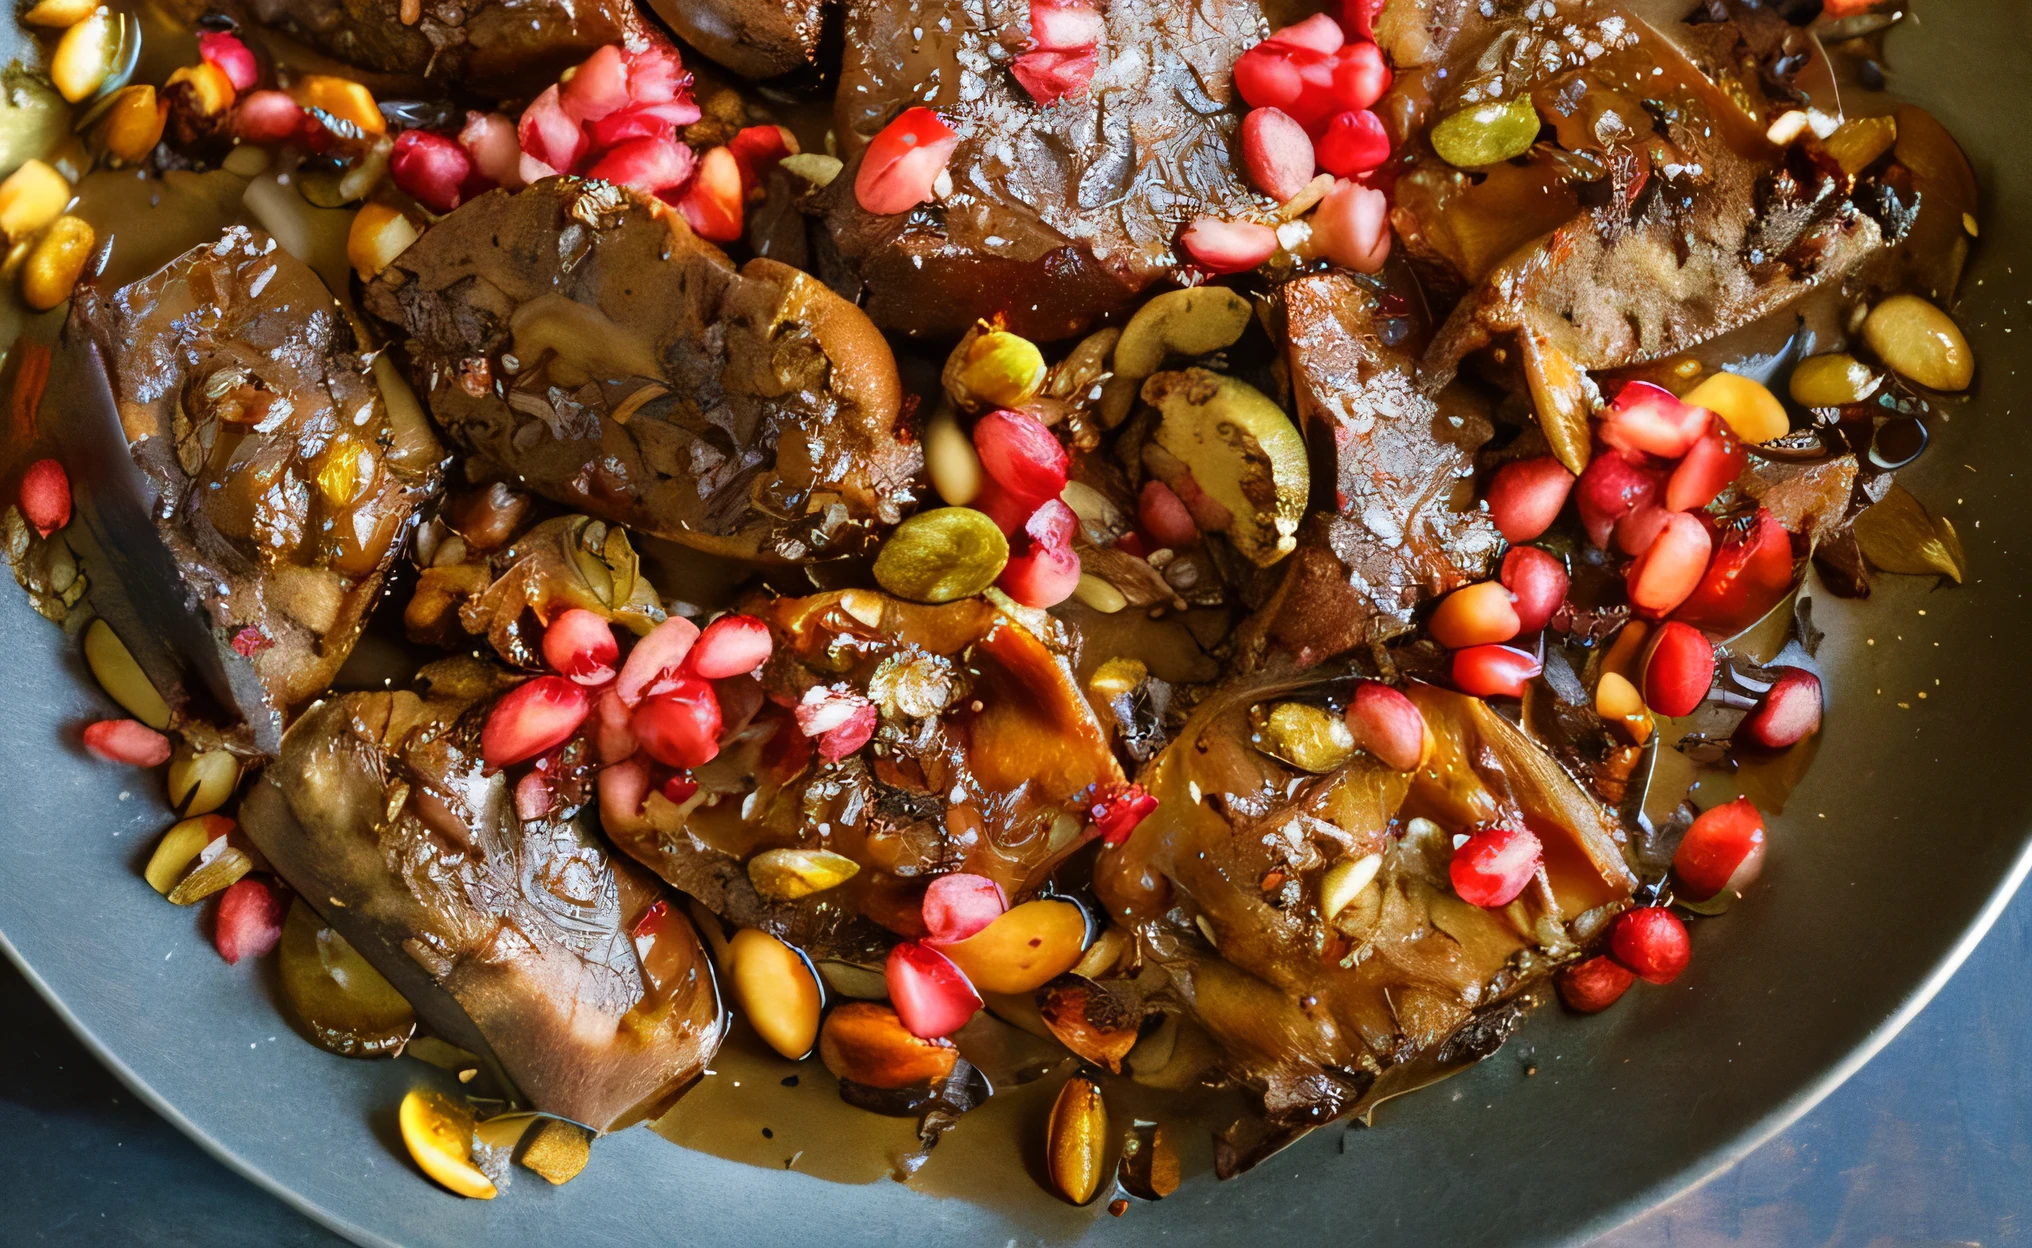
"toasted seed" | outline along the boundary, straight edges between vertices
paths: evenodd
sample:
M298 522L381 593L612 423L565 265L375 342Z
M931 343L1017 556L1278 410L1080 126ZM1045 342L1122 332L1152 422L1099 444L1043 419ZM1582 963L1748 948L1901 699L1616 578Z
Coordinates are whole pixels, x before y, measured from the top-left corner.
M781 848L765 851L752 858L747 865L747 872L757 891L767 899L783 901L793 900L836 887L858 873L861 867L853 859L826 849Z
M155 890L166 897L173 891L192 864L211 842L224 837L233 828L233 821L220 815L203 815L182 820L167 830L159 841L144 870L144 877Z
M18 243L31 237L57 218L72 198L72 186L56 169L40 160L30 159L0 182L0 231L10 243Z
M247 875L253 868L252 859L241 849L231 844L228 838L216 838L203 848L194 867L179 880L165 896L175 905L190 905L223 891Z
M1789 419L1783 406L1770 390L1753 379L1726 372L1719 372L1710 376L1682 397L1682 401L1690 405L1707 408L1720 417L1743 443L1758 445L1783 436L1789 431Z
M1047 1170L1058 1191L1074 1204L1084 1204L1093 1197L1102 1177L1107 1131L1106 1106L1100 1090L1091 1080L1076 1076L1066 1082L1053 1105L1047 1138Z
M1802 360L1794 369L1788 384L1789 396L1805 407L1834 407L1863 402L1876 392L1883 379L1872 369L1848 353L1829 353Z
M965 410L1019 409L1034 399L1046 380L1047 368L1040 350L1026 338L1003 330L976 331L966 336L949 357L943 376L944 389L953 402Z
M1041 1021L1063 1045L1084 1060L1106 1066L1111 1072L1120 1073L1122 1061L1137 1041L1144 1012L1132 992L1120 993L1084 977L1068 973L1038 991L1035 999Z
M494 1183L471 1163L473 1124L472 1115L440 1093L427 1089L412 1089L402 1101L398 1116L401 1136L413 1159L427 1176L460 1196L478 1199L492 1199L498 1193Z
M1122 610L1128 605L1128 600L1121 590L1109 582L1090 573L1082 572L1074 589L1074 596L1089 607L1104 614L1113 614Z
M1648 738L1653 726L1652 720L1641 693L1633 682L1619 672L1604 671L1596 688L1595 703L1597 714L1606 722L1616 727L1638 745Z
M519 1159L524 1166L536 1172L553 1185L562 1185L578 1175L586 1166L590 1153L590 1140L584 1129L573 1124L556 1119L545 1119L530 1138Z
M1967 341L1954 321L1938 308L1915 295L1901 294L1885 299L1871 310L1862 327L1862 337L1884 362L1900 375L1931 389L1947 391L1965 390L1973 378L1974 360Z
M1374 881L1382 864L1382 856L1376 852L1357 858L1347 858L1336 863L1326 871L1321 880L1319 909L1322 920L1329 923Z
M95 241L94 229L81 218L65 214L52 222L36 242L24 264L21 277L23 299L34 309L43 312L57 307L68 299L88 259Z
M241 775L241 765L237 756L225 749L200 751L188 741L178 746L168 765L167 776L169 797L172 808L187 817L207 814L217 810L233 793Z
M1132 943L1132 938L1126 929L1109 925L1096 939L1073 969L1072 974L1091 979L1100 978L1116 968Z
M110 71L116 46L113 19L108 9L99 6L66 30L51 57L49 68L50 79L67 102L75 104L96 92Z
M1895 117L1889 116L1850 118L1825 139L1825 147L1829 155L1834 157L1844 173L1850 176L1859 174L1891 148L1896 141L1897 129Z
M348 232L346 257L363 279L372 277L382 271L419 236L415 228L401 211L380 203L366 203L357 211Z
M160 732L171 725L171 712L166 702L145 675L125 645L103 619L95 619L85 632L84 651L87 664L97 681L110 698L138 720Z
M881 587L898 596L938 605L974 595L991 586L1009 559L1007 540L990 516L966 507L947 507L916 513L896 528L879 550L872 570Z
M1117 656L1104 661L1089 679L1089 687L1098 693L1111 697L1131 692L1148 677L1147 666L1139 659Z
M217 117L234 105L237 95L230 79L223 70L208 61L175 69L166 79L165 89L182 85L187 91L181 98L184 105L204 117Z
M781 167L811 183L814 187L823 188L829 185L843 168L843 164L838 158L818 153L794 153L779 162Z
M98 0L40 0L20 18L25 23L46 28L66 29L90 16L98 6Z
M321 109L335 117L351 123L367 134L385 134L387 129L386 122L370 90L362 84L347 78L312 74L297 80L292 93L302 106Z
M796 1061L809 1053L818 1035L823 996L815 971L798 951L766 932L751 928L737 932L728 945L733 995L742 1012L764 1041L785 1057Z
M93 133L96 145L114 160L131 164L143 160L159 143L167 121L167 107L159 102L154 87L145 83L122 88L113 98Z
M911 1034L891 1007L868 1000L842 1004L826 1016L818 1050L824 1066L838 1078L878 1089L902 1089L928 1085L949 1075L956 1065L957 1050L948 1039L922 1039Z
M971 504L979 494L982 482L982 469L978 454L969 436L961 428L951 407L941 406L928 423L925 436L926 469L931 483L941 499L954 507Z
M1320 707L1305 703L1284 702L1269 709L1258 731L1264 750L1304 770L1315 773L1331 771L1349 758L1356 748L1356 742L1344 719Z

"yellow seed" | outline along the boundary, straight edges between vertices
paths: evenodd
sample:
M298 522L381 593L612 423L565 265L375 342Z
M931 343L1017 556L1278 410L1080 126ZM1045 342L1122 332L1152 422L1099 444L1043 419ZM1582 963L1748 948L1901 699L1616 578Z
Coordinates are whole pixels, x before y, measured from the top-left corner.
M95 93L110 71L115 42L113 18L106 8L98 7L66 30L52 55L49 68L50 79L67 102L76 103Z
M1090 1080L1076 1076L1065 1083L1053 1106L1047 1139L1048 1171L1056 1188L1073 1204L1084 1204L1094 1196L1102 1175L1107 1139L1107 1113L1101 1090Z
M1826 150L1834 157L1844 173L1852 177L1860 173L1892 147L1897 137L1896 121L1892 115L1849 119L1825 139Z
M1863 402L1876 392L1883 380L1876 372L1851 355L1844 353L1832 353L1806 358L1795 367L1787 386L1793 400L1806 407L1832 407Z
M783 168L795 175L804 179L817 188L822 188L830 184L843 168L843 163L835 157L817 153L799 153L784 158L780 163Z
M1722 418L1743 442L1754 445L1771 441L1789 433L1789 419L1783 405L1769 389L1754 380L1731 373L1719 372L1707 378L1681 398L1685 403L1709 409Z
M143 84L126 87L115 95L104 116L94 131L94 143L111 158L126 163L139 163L159 144L166 123L168 111L166 102L159 101L154 87Z
M224 72L209 62L201 62L197 65L178 68L170 74L165 84L165 88L187 83L193 108L203 117L217 116L233 106L238 93Z
M23 240L10 246L6 252L4 260L0 260L0 280L17 281L20 272L33 246L31 240Z
M416 240L419 234L404 214L388 205L370 202L362 206L355 215L348 232L347 259L364 280L375 277Z
M1117 656L1104 661L1095 671L1089 680L1089 687L1098 693L1111 697L1130 692L1147 678L1148 672L1146 664L1139 659Z
M744 1016L764 1041L786 1058L797 1061L810 1052L818 1034L823 998L815 975L799 953L773 935L751 928L737 932L728 945L733 996Z
M0 183L0 231L10 243L18 243L41 231L61 214L72 197L72 186L59 172L41 160L32 159L27 161Z
M233 827L233 821L223 816L209 814L182 820L167 830L159 841L144 869L144 877L158 893L167 896L174 890L191 865L212 841L225 836Z
M405 1096L399 1111L399 1129L410 1154L427 1176L459 1195L477 1199L491 1199L498 1193L494 1184L471 1162L472 1117L442 1094L426 1089L413 1089Z
M1640 691L1630 679L1617 671L1605 671L1600 678L1595 697L1596 713L1606 722L1619 728L1638 745L1649 737L1653 722Z
M978 497L982 483L982 466L972 441L960 427L955 412L942 404L927 425L925 439L926 470L932 485L942 500L953 506L966 506Z
M20 18L24 23L47 28L66 29L89 17L98 6L98 0L40 0Z
M1307 703L1285 702L1270 709L1262 731L1268 750L1305 771L1320 773L1331 771L1349 758L1356 748L1354 737L1343 717Z
M55 308L68 299L89 258L96 237L90 225L78 217L66 215L57 218L37 241L24 263L21 278L23 299L35 310L45 311Z
M206 845L197 862L174 886L165 896L175 905L192 905L224 890L240 880L252 870L253 862L247 853L221 838L216 838Z
M1627 681L1634 675L1638 658L1649 635L1650 627L1645 621L1631 620L1619 631L1602 663L1602 672L1620 675Z
M217 810L232 794L239 780L241 768L238 758L228 750L199 751L187 741L178 746L167 768L168 791L172 808L187 816L203 815Z
M1034 399L1046 380L1047 368L1040 350L1027 339L1000 329L973 334L956 348L948 362L944 377L946 391L956 404L971 411L1020 408Z
M1862 336L1885 364L1901 375L1921 385L1940 391L1958 391L1967 387L1973 378L1974 360L1966 339L1954 321L1938 308L1915 295L1898 294L1884 300L1871 310L1862 327Z
M780 848L759 853L747 863L747 872L758 893L772 900L793 900L831 889L858 874L860 867L853 859L826 849Z
M351 123L367 134L382 134L386 132L386 124L371 93L364 85L345 78L323 75L308 75L297 81L293 94L301 105L320 109L340 119Z
M172 714L166 702L148 679L125 645L103 619L95 619L86 631L84 642L85 659L96 680L109 697L135 718L158 731L169 729Z
M589 1141L585 1130L573 1124L556 1119L545 1119L519 1159L522 1165L536 1172L553 1185L560 1185L575 1177L583 1170L589 1159Z
M1376 877L1382 864L1381 854L1372 853L1359 858L1343 859L1328 869L1322 878L1319 909L1322 920L1329 923L1357 897Z
M839 601L840 607L849 615L869 628L879 630L882 626L884 602L880 595L851 589L842 592Z
M1122 610L1128 605L1127 599L1120 589L1109 582L1092 574L1083 572L1076 583L1074 594L1082 603L1103 614L1113 614Z
M941 604L972 596L991 586L1008 561L1008 542L993 520L981 512L965 507L947 507L915 513L893 531L878 552L872 571L878 583L892 594L924 603Z

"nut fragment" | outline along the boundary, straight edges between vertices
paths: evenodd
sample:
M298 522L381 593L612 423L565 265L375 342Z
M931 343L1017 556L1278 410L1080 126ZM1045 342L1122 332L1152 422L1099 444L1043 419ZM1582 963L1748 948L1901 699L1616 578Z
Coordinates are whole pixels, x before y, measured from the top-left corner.
M299 897L291 905L278 947L278 965L283 997L318 1046L341 1056L374 1057L402 1052L415 1031L416 1019L410 1003L348 942ZM462 1062L469 1066L473 1059L468 1053ZM428 1051L417 1055L431 1061Z
M823 848L778 848L759 853L747 863L747 872L757 891L766 898L779 901L793 900L833 888L856 875L861 867L853 859Z
M1104 661L1089 679L1089 688L1109 698L1131 692L1148 677L1147 665L1140 659L1117 656Z
M1319 909L1322 920L1329 923L1374 881L1382 864L1381 854L1372 853L1358 858L1347 858L1336 863L1326 871L1321 880Z
M1272 707L1264 717L1258 731L1262 746L1269 753L1303 770L1317 774L1331 771L1347 760L1356 749L1355 739L1343 718L1311 704L1285 701Z
M357 127L365 134L385 134L387 129L386 122L372 94L366 86L350 79L335 76L311 74L298 79L291 92L300 104L307 108L316 108Z
M1180 1176L1177 1154L1159 1125L1152 1123L1137 1123L1126 1136L1117 1175L1131 1193L1148 1200L1163 1199L1177 1190Z
M427 1089L412 1089L402 1101L398 1116L401 1136L412 1157L427 1176L460 1196L478 1199L492 1199L498 1192L493 1182L472 1164L473 1118L469 1112L440 1093Z
M1834 157L1844 173L1852 177L1859 174L1893 146L1897 137L1896 119L1892 116L1850 118L1825 139L1825 147L1829 155Z
M141 161L159 144L167 121L168 109L166 102L159 101L154 87L145 83L124 87L115 94L93 133L94 144L109 157L118 162L133 164Z
M817 975L801 953L770 934L753 928L739 931L728 944L733 996L748 1021L767 1044L784 1056L796 1061L809 1053L818 1034L823 998Z
M795 175L804 179L817 188L825 188L836 178L843 168L843 163L838 158L819 153L794 153L779 161L780 166Z
M934 605L973 596L993 584L1010 557L1007 540L990 516L970 508L954 506L914 514L895 529L879 550L872 571L880 586L897 596Z
M49 78L67 102L75 104L96 92L110 71L117 43L112 15L106 7L97 7L87 16L69 27L60 39L49 63Z
M958 1052L949 1040L917 1038L906 1029L893 1009L884 1004L856 1000L837 1007L826 1017L819 1045L820 1060L835 1077L877 1089L901 1089L925 1086L945 1078L954 1068Z
M941 379L947 396L961 409L978 412L996 409L1020 409L1034 399L1046 380L1047 367L1039 349L1031 341L1007 331L978 325L965 336L949 356Z
M0 231L11 245L32 237L59 216L72 197L72 186L57 170L40 160L30 159L0 182Z
M403 213L387 205L370 202L362 206L355 215L348 232L346 252L348 260L365 281L382 271L417 239L419 233Z
M1185 502L1199 528L1224 530L1241 554L1261 568L1277 562L1293 551L1310 487L1309 465L1304 440L1285 413L1262 392L1234 378L1195 368L1155 374L1142 385L1142 397L1162 412L1153 447L1146 447L1145 463Z
M241 775L240 760L226 749L200 750L187 740L179 744L168 765L167 774L168 791L172 809L187 817L202 815L215 811L231 797Z
M1037 992L1036 1003L1042 1021L1057 1039L1081 1059L1107 1067L1112 1073L1120 1073L1122 1061L1136 1042L1143 1015L1135 1002L1103 985L1081 976L1069 974L1056 979Z
M961 428L952 408L942 405L928 422L925 437L926 470L931 483L941 499L952 506L965 506L972 503L979 494L982 486L982 469L979 456L970 437Z
M1073 593L1083 604L1103 614L1113 614L1124 609L1129 604L1126 595L1111 583L1090 573L1082 572Z
M166 894L167 900L178 905L191 905L227 889L247 875L253 867L253 861L245 851L231 843L231 836L219 836L206 843L193 866Z
M586 1166L590 1153L590 1139L582 1127L557 1119L544 1119L529 1140L519 1159L524 1166L536 1172L553 1185L562 1185L578 1175Z
M34 310L45 311L55 308L68 299L88 259L95 240L94 229L81 218L65 215L53 221L36 242L24 263L21 276L23 298Z
M83 648L87 664L96 680L109 697L135 718L158 731L166 729L171 725L171 709L146 676L125 645L104 619L95 619L87 629Z
M1882 378L1873 370L1850 354L1837 352L1810 357L1801 361L1794 369L1788 384L1789 393L1796 402L1808 407L1836 407L1866 401L1882 385Z
M215 840L223 840L233 827L233 821L223 816L209 814L182 820L166 831L153 852L144 870L144 877L161 895L169 896L201 853Z
M1748 444L1757 445L1782 437L1789 431L1789 418L1782 404L1767 388L1753 379L1726 372L1718 372L1708 377L1681 398L1683 403L1709 409L1722 419L1739 439Z
M1902 376L1931 389L1947 391L1965 390L1973 378L1974 358L1966 340L1956 323L1936 306L1912 294L1898 294L1884 300L1871 310L1862 327L1862 337L1885 363Z
M1047 1171L1060 1193L1077 1206L1090 1200L1099 1186L1105 1158L1107 1126L1106 1106L1099 1088L1091 1081L1077 1075L1066 1082L1053 1105L1047 1138Z
M1169 357L1195 358L1225 349L1240 338L1254 315L1247 298L1225 286L1197 286L1163 293L1147 301L1129 320L1115 344L1112 363L1113 375L1104 389L1101 406L1103 422L1111 428L1125 419L1144 381L1157 371Z

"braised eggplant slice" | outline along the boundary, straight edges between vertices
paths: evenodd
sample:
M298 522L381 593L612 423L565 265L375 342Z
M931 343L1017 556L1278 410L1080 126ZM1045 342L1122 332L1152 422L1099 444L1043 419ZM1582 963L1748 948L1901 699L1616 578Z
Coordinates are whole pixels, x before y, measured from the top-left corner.
M1069 641L1048 615L981 598L925 607L862 589L775 601L755 610L775 635L775 653L763 673L767 701L716 760L694 771L700 791L681 807L652 791L630 809L603 809L604 829L618 846L739 927L761 927L817 957L878 958L895 934L922 935L922 888L933 876L961 870L990 877L1015 901L1036 893L1057 864L1093 837L1085 808L1125 780L1064 656ZM795 899L764 897L746 865L765 850L824 848L853 860L859 870L841 884ZM873 709L873 734L837 758L828 758L828 737L806 737L797 710L830 696Z
M203 690L246 721L261 751L276 749L291 710L325 691L352 648L423 502L437 489L441 451L428 429L393 415L355 345L349 324L318 276L263 234L236 226L146 278L116 290L80 286L52 369L51 398L61 401L66 419L54 422L79 497L73 538L91 567L92 605L113 627L159 687L179 699Z
M895 357L867 317L812 278L779 262L756 258L737 270L717 248L695 236L676 213L609 184L557 177L515 194L493 191L462 206L431 229L366 289L366 307L410 334L414 364L436 420L457 444L565 506L715 553L774 562L801 562L859 551L913 504L923 457L902 416Z
M690 45L730 71L751 79L766 79L818 67L820 42L830 10L835 7L831 0L649 0L649 8Z
M350 693L322 701L299 719L241 808L241 822L275 869L409 1000L429 1031L489 1061L531 1107L605 1132L657 1114L698 1076L724 1036L725 1020L710 962L696 933L643 872L609 854L584 816L519 820L505 775L485 772L479 734L502 674L472 660L449 660L424 670L425 697L408 691Z

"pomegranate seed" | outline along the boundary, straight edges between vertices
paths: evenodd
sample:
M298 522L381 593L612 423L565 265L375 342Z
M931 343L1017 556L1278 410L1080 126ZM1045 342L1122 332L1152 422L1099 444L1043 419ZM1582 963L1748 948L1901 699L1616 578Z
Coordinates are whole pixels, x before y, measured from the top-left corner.
M1116 539L1112 544L1113 548L1138 558L1147 558L1154 548L1145 542L1142 536L1135 531L1131 531Z
M589 610L574 608L566 611L550 624L543 634L542 650L545 661L556 671L583 685L600 685L614 678L618 646L611 627L605 618Z
M468 111L466 123L458 135L458 142L468 155L474 173L492 185L513 187L519 185L520 146L513 121L501 113L485 113Z
M1124 843L1144 819L1158 807L1160 801L1139 784L1132 783L1114 790L1092 804L1089 810L1089 816L1105 845L1118 846Z
M559 86L548 87L526 107L518 123L517 132L522 152L559 172L571 172L588 150L589 143L580 125L562 108Z
M1009 908L1006 895L1000 885L987 877L964 872L936 877L927 888L922 905L922 917L931 943L951 943L963 940L986 927Z
M227 888L221 897L215 921L214 944L227 964L235 964L243 958L264 956L273 951L280 939L286 908L282 898L265 880L245 876Z
M1338 50L1332 63L1330 101L1346 111L1368 110L1387 93L1393 77L1380 48L1370 41L1348 43Z
M1390 253L1391 235L1388 200L1381 191L1342 178L1328 191L1310 218L1314 251L1332 263L1361 273L1379 273Z
M1380 118L1369 110L1341 112L1329 121L1317 145L1317 160L1320 168L1341 178L1350 178L1371 172L1381 166L1390 156L1390 141Z
M537 676L503 695L490 711L481 735L482 753L487 769L491 772L546 752L569 740L591 712L591 698L581 686L562 676Z
M1816 675L1801 668L1778 668L1779 676L1756 707L1740 722L1733 739L1764 749L1785 749L1819 730L1822 713L1823 699L1821 683Z
M1415 770L1423 764L1427 751L1427 729L1421 713L1413 702L1399 690L1376 681L1363 681L1357 687L1344 717L1357 746L1393 770L1407 772Z
M1609 408L1599 431L1603 441L1622 451L1647 453L1669 459L1680 459L1713 425L1713 415L1706 409L1684 404L1667 390L1647 382L1633 381L1624 383Z
M659 790L664 797L675 805L680 805L689 800L697 793L700 786L694 778L687 774L673 775L663 782Z
M586 176L653 196L682 186L692 180L697 161L692 149L672 136L634 138L618 144L599 157L588 170ZM708 230L726 228L717 218L701 223L680 203L680 208L697 233L717 241L731 241L739 236L740 215L738 195L739 173L735 167L733 181L737 194L731 236L724 238ZM707 180L702 170L686 198L687 202Z
M905 941L892 948L884 968L891 1005L906 1029L923 1040L947 1036L964 1026L981 1007L981 999L963 972L942 953L916 941Z
M1504 538L1513 544L1531 541L1544 534L1555 521L1577 479L1553 456L1541 456L1507 463L1497 470L1490 482L1486 499L1491 518Z
M1532 633L1544 628L1565 600L1570 581L1566 568L1558 558L1537 547L1517 546L1508 551L1501 567L1501 582L1510 591L1520 633Z
M599 692L591 715L593 740L596 757L604 764L612 765L623 761L635 754L639 745L630 726L631 712L614 687L610 685Z
M550 810L552 801L552 787L549 778L539 771L532 770L517 783L513 791L513 799L518 819L524 822L536 822L544 819Z
M1243 54L1233 69L1237 91L1251 107L1276 107L1313 132L1337 113L1367 109L1385 94L1392 77L1379 48L1367 41L1347 43L1339 25L1323 13L1282 30Z
M58 460L47 458L33 462L23 474L19 494L19 506L24 516L43 538L68 525L72 509L72 494L67 474Z
M1644 553L1656 539L1672 513L1657 503L1654 498L1641 501L1614 527L1613 535L1617 549L1633 557Z
M653 46L643 51L630 53L627 59L629 98L635 105L656 104L688 97L692 78L683 68L674 48L666 46Z
M560 88L560 103L564 114L581 123L602 118L627 106L630 102L627 61L619 45L607 45L598 49L576 68Z
M1478 697L1522 697L1530 680L1538 676L1542 669L1539 660L1532 654L1515 648L1498 645L1479 645L1456 651L1453 657L1451 672L1454 683L1462 691Z
M1252 183L1259 190L1281 203L1297 196L1312 179L1316 167L1313 143L1303 126L1278 108L1256 108L1245 117L1240 130L1240 138L1243 161Z
M168 761L172 747L166 736L135 720L121 719L94 722L84 729L82 736L84 747L108 761L143 767L153 767Z
M239 98L233 116L233 130L243 142L256 145L275 146L297 139L305 135L311 123L309 117L290 95L280 90L260 90L251 92Z
M722 724L720 709L711 684L693 677L677 676L658 683L655 691L635 708L630 725L645 754L669 767L687 771L717 757Z
M837 761L856 751L872 737L877 717L873 705L865 698L846 689L815 686L807 691L794 710L795 719L803 735L817 740L819 754L828 761Z
M1342 28L1330 15L1319 13L1279 30L1272 35L1271 41L1296 46L1324 55L1330 55L1344 46L1346 38Z
M1635 981L1636 975L1606 955L1598 955L1564 968L1556 976L1556 985L1562 1001L1570 1008L1582 1013L1597 1013L1618 1001Z
M673 614L636 642L622 666L615 687L622 702L631 709L637 705L652 685L665 678L677 674L700 634L698 628L688 619Z
M741 238L744 209L738 164L726 147L711 148L699 159L696 175L678 203L679 212L700 236L716 242L733 242ZM672 140L674 146L689 151L685 146Z
M1627 596L1639 613L1655 617L1665 615L1685 601L1702 580L1712 549L1712 541L1704 524L1687 513L1668 513L1667 521L1649 547L1633 561L1626 574Z
M995 584L1019 604L1039 609L1047 609L1060 604L1072 595L1081 575L1081 565L1078 555L1068 547L1051 547L1038 542L1022 553L1011 555Z
M1770 511L1760 507L1751 520L1723 526L1720 542L1698 586L1679 606L1674 616L1725 637L1741 632L1778 605L1794 584L1794 563L1791 535Z
M1197 265L1217 274L1229 274L1249 271L1268 260L1280 246L1275 231L1267 225L1249 222L1224 221L1208 216L1199 216L1194 219L1180 237L1179 246Z
M1672 473L1665 492L1665 507L1672 511L1688 511L1706 506L1741 475L1748 463L1748 453L1726 421L1712 420L1709 429L1692 447Z
M258 65L254 54L235 34L222 31L200 33L198 39L199 54L202 60L220 70L231 83L236 92L247 92L259 82Z
M979 493L969 506L991 518L1006 537L1012 537L1022 529L1039 506L1037 502L1016 497L990 478L983 483Z
M461 203L461 191L472 174L472 163L466 151L450 138L419 130L408 130L396 137L389 158L390 175L396 186L434 213L449 213Z
M696 103L686 100L673 100L668 102L633 105L589 123L587 127L594 150L606 150L628 141L642 138L675 139L682 128L700 120L702 111Z
M1342 24L1362 39L1374 39L1374 21L1384 4L1384 0L1344 0L1341 17Z
M1669 621L1660 626L1650 644L1648 655L1643 665L1641 683L1645 702L1655 712L1672 718L1691 714L1706 697L1713 685L1716 669L1713 647L1705 635L1696 628L1678 621Z
M651 776L648 766L638 759L632 759L601 769L596 780L601 820L610 830L624 828L640 818L650 789Z
M855 197L863 210L880 216L906 212L932 198L934 185L958 143L958 135L932 110L921 106L907 109L870 141L855 177Z
M1025 506L1025 518L1045 501L1057 499L1067 484L1070 462L1067 451L1047 426L1029 414L997 409L978 419L973 430L973 441L986 475L1017 503Z
M1021 53L1011 62L1011 73L1028 94L1041 106L1047 107L1068 96L1078 96L1088 89L1098 69L1098 55L1094 47L1072 51L1032 50Z
M1152 478L1143 485L1138 498L1138 528L1161 548L1180 550L1197 545L1200 535L1190 513L1174 491L1160 480Z
M1429 623L1429 631L1434 639L1450 650L1510 640L1518 634L1520 623L1508 589L1499 581L1486 581L1457 589L1441 600Z
M759 191L763 181L777 166L784 157L798 153L799 149L794 137L786 128L774 125L760 125L741 129L729 140L727 147L737 164L741 177L744 195L751 195Z
M688 666L692 672L704 678L716 680L752 673L769 657L773 649L773 640L767 625L753 615L731 614L722 616L707 626L688 655Z
M1741 797L1701 813L1692 822L1674 854L1673 870L1689 900L1705 901L1727 890L1739 893L1755 879L1763 864L1766 842L1763 816L1747 798Z
M269 637L257 626L246 626L237 631L233 636L230 644L233 650L243 657L248 658L274 644L273 639Z
M1579 477L1575 492L1576 505L1591 542L1598 548L1607 549L1613 527L1640 504L1651 500L1658 491L1658 477L1642 464L1619 452L1609 451L1594 455Z
M1490 908L1506 905L1518 897L1534 877L1542 861L1542 847L1536 835L1523 828L1495 827L1477 832L1455 850L1449 865L1449 877L1457 896L1473 905Z
M1611 930L1610 951L1617 961L1643 979L1656 984L1669 984L1682 972L1690 960L1690 939L1683 921L1661 906L1647 906L1626 911L1617 918Z

